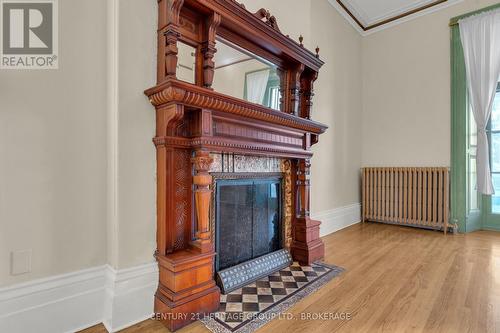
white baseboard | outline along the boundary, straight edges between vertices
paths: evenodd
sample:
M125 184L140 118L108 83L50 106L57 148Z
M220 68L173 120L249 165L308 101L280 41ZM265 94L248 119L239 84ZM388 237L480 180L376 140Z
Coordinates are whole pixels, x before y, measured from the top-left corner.
M102 321L105 279L104 271L106 266L102 266L75 272L32 281L0 289L0 332L27 333L35 332L39 333L72 332L94 325Z
M360 203L356 203L346 206L340 207L325 211L322 211L312 215L313 219L321 221L322 223L320 227L320 236L322 237L342 229L349 226L357 223L361 221L361 207Z
M109 332L115 332L152 317L154 310L154 295L157 288L159 276L157 263L154 262L143 265L118 271L108 266L106 272L107 276L107 280L105 300L105 309L103 323Z
M154 296L158 279L158 269L155 261L144 265L117 271L107 265L32 281L0 289L0 332L19 333L69 333L84 329L102 322L111 333L149 318L153 314Z

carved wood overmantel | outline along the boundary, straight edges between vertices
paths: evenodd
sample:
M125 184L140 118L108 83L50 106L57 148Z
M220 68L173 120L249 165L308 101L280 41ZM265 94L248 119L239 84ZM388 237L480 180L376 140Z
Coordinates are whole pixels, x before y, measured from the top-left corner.
M324 247L319 235L319 222L310 219L310 160L312 156L311 146L318 142L319 135L327 129L325 125L311 120L313 99L313 84L323 63L317 54L305 49L302 44L282 34L276 18L264 8L253 14L234 0L159 0L157 72L157 85L144 92L156 110L156 134L153 140L157 150L157 246L156 257L159 263L160 279L155 299L155 311L170 330L175 330L189 323L199 315L217 310L220 292L214 281L214 248L210 217L212 194L212 177L209 172L212 161L210 153L217 152L279 157L289 160L287 171L291 174L291 191L295 204L291 212L292 238L290 249L295 260L310 263L323 257ZM275 65L279 76L280 93L279 110L257 104L219 92L213 87L217 64L215 60L219 37ZM190 83L178 79L179 42L188 45L194 49L194 81Z

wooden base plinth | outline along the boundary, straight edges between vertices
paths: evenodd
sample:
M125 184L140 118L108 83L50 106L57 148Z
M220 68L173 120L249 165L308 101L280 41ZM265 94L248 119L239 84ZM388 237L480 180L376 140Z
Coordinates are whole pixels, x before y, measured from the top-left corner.
M206 253L200 253L196 251L186 250L181 250L165 256L156 256L159 263L160 277L160 282L155 297L155 308L156 318L161 320L162 322L169 330L174 331L200 318L205 314L213 312L218 309L220 300L220 290L216 285L214 280L213 261L215 253L213 251Z
M155 300L155 318L159 319L171 332L175 331L203 317L204 314L208 314L214 312L218 309L220 300L220 292L218 287L216 287L208 293L178 306L172 307L166 304L165 300L156 295Z
M321 222L306 217L304 218L297 218L294 225L293 240L291 247L292 258L302 264L306 264L308 265L316 261L324 258L324 245L319 235L319 231Z

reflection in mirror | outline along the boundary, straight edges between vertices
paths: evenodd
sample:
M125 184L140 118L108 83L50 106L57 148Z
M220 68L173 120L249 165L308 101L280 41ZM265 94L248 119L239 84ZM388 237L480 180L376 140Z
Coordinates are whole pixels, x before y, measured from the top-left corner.
M217 52L214 57L215 65L215 72L212 87L215 91L274 109L279 110L281 97L279 72L277 66L261 59L245 50L240 49L224 40L217 39Z
M191 46L181 42L177 42L178 50L178 54L177 69L176 73L177 79L191 83L195 85L195 69L196 49Z

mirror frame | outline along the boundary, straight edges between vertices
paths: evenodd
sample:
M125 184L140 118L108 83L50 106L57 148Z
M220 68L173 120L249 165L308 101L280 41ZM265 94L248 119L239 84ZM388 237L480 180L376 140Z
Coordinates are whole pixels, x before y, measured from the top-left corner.
M214 56L217 51L217 38L219 37L240 48L277 66L282 74L280 82L281 96L280 111L299 117L307 119L311 119L311 113L314 82L323 63L319 58L319 47L314 54L303 46L301 38L299 43L282 34L279 29L276 18L265 9L261 9L254 13L248 12L244 6L233 0L159 0L160 13L165 12L165 16L159 18L159 37L158 60L165 66L159 66L157 78L159 84L169 78L176 79L177 49L177 42L182 42L196 48L196 85L204 88L211 89L215 70Z

